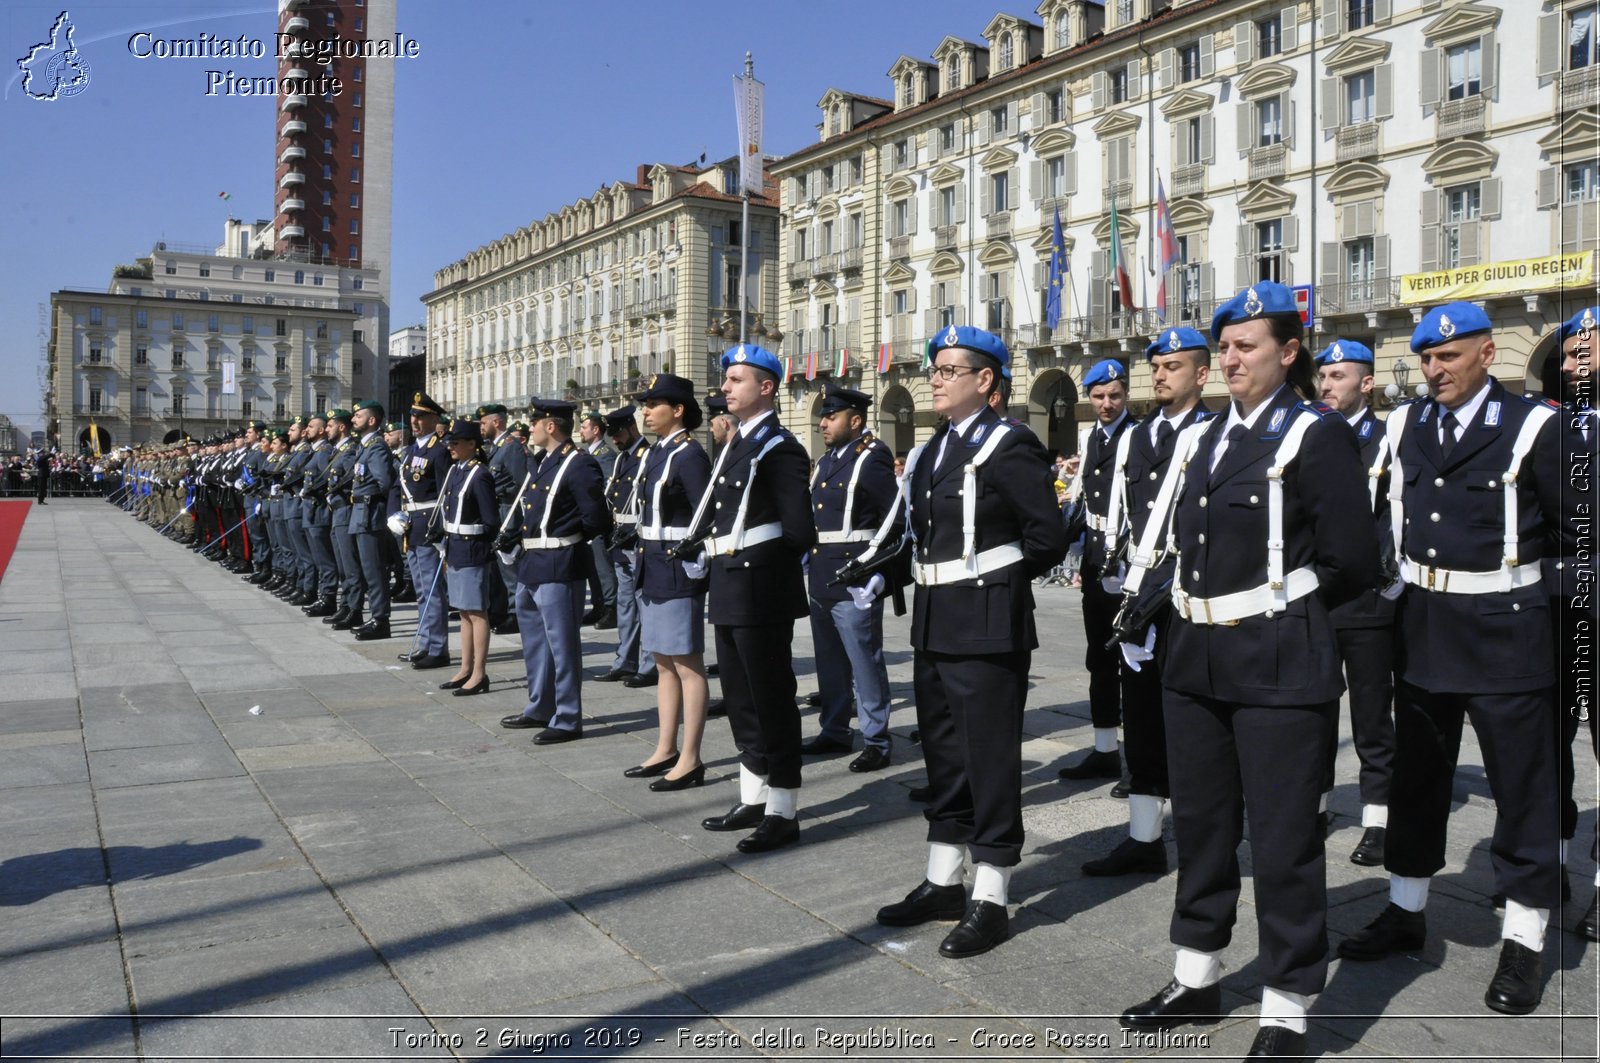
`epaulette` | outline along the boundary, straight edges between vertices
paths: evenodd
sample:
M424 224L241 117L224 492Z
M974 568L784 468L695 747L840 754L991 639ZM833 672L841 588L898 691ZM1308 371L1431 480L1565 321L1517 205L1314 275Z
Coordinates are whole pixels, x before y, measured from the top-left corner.
M1525 393L1522 397L1531 405L1543 404L1551 408L1559 411L1562 407L1560 403L1554 399L1548 397L1534 398Z
M1305 409L1324 419L1338 415L1336 410L1319 400L1308 400L1299 404Z

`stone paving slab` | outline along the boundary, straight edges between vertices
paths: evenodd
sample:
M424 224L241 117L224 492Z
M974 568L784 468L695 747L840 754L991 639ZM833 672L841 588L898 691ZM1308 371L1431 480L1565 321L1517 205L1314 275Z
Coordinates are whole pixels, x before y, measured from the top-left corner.
M558 1045L571 1057L818 1058L814 1028L860 1037L889 1025L935 1037L935 1048L901 1046L881 1058L1237 1058L1253 1036L1259 996L1249 845L1241 846L1241 905L1222 989L1229 1015L1196 1041L1125 1043L1114 1015L1170 978L1173 875L1107 880L1084 877L1079 866L1122 838L1127 808L1102 785L1061 785L1055 769L1091 744L1076 592L1044 589L1023 753L1027 850L1013 880L1013 940L987 955L956 963L936 954L947 924L884 929L871 916L917 883L926 851L921 811L905 794L923 782L903 618L888 621L895 761L876 776L851 775L846 756L807 761L799 847L752 857L697 824L736 801L737 761L725 721L708 727L705 787L658 795L620 770L647 757L655 741L654 691L587 683L585 741L546 750L496 722L525 704L517 639L493 638L489 695L458 700L436 689L448 671L415 672L395 660L414 629L414 608L396 610L396 639L365 645L333 632L97 502L64 500L30 514L0 605L0 1011L68 1018L5 1018L0 1056L51 1054L153 1059L223 1056L504 1058ZM1573 853L1574 902L1552 919L1545 1004L1526 1020L1488 1014L1480 1000L1499 945L1486 844L1494 814L1471 733L1464 743L1446 867L1436 880L1428 946L1417 956L1364 965L1335 962L1311 1019L1317 1053L1356 1058L1595 1058L1596 948L1566 933L1588 898L1593 864ZM1328 868L1330 945L1365 924L1384 902L1385 877L1344 859L1359 837L1355 755L1343 733ZM584 631L588 675L610 666L610 635ZM796 626L796 665L810 667L809 632ZM1583 798L1580 836L1595 829L1595 799ZM1596 769L1580 746L1580 773Z

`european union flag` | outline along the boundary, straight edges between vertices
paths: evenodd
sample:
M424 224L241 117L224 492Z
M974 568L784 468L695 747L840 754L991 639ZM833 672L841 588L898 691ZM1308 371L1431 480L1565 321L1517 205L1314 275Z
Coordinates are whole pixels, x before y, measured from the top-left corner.
M1062 314L1062 290L1070 267L1066 252L1059 210L1056 206L1054 213L1051 248L1048 266L1048 284L1045 310L1046 326L1053 331L1058 327Z

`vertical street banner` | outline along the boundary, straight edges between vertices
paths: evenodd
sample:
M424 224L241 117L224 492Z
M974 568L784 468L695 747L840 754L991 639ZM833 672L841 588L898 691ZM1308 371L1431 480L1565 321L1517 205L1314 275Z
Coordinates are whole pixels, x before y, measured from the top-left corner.
M221 363L222 375L221 393L225 395L232 395L236 393L236 363L231 360L226 360Z
M740 186L742 191L754 195L761 195L764 191L764 168L762 150L763 111L764 103L764 84L748 73L734 76L735 104L740 143Z

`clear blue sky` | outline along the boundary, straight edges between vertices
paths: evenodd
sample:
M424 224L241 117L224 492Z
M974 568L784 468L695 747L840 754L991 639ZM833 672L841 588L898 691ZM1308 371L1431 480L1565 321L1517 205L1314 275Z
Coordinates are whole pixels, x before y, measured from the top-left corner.
M396 64L392 293L394 327L423 321L420 296L432 287L432 273L470 250L634 171L637 163L726 157L736 152L731 82L748 48L767 87L766 151L780 155L815 141L816 102L831 85L882 97L891 92L886 72L901 53L926 57L947 33L976 40L999 7L965 0L816 0L806 5L748 4L725 9L690 3L399 0L398 29L420 42L420 56ZM5 221L0 227L0 410L25 429L40 427L37 381L44 350L40 309L58 287L105 287L113 265L147 254L156 240L213 246L228 215L250 220L273 214L274 100L204 95L208 68L270 77L276 3L176 0L97 0L67 3L91 82L74 97L41 103L22 93L16 61L47 36L64 0L6 0L0 7L4 43L0 135L8 165L0 175ZM268 42L266 59L136 59L127 39L141 29L163 37L248 36ZM1036 20L1026 4L1007 9Z

